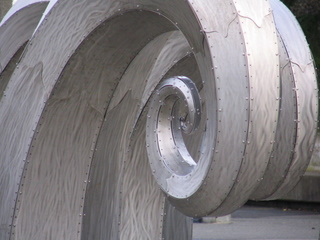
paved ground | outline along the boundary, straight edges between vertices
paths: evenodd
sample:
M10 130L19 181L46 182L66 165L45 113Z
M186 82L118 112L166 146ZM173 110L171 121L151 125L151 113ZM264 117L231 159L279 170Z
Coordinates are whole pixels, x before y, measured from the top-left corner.
M320 240L320 213L310 210L293 210L280 208L276 208L253 206L245 206L231 215L231 223L194 223L193 238L195 240L267 240L271 239L274 240L287 239L304 240L309 239Z

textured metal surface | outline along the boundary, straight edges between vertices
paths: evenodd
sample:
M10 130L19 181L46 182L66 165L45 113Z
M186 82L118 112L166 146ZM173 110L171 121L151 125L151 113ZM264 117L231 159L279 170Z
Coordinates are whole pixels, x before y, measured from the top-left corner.
M165 205L165 211L163 233L163 238L166 239L189 239L192 234L193 230L192 225L192 219L190 218L186 218L183 214L179 212L167 201ZM178 232L177 229L181 229Z
M239 17L239 24L242 22L243 40L246 47L247 71L249 82L249 98L246 100L250 102L248 110L249 115L247 132L247 138L245 144L245 151L243 155L243 161L239 170L238 175L227 198L215 213L215 215L224 215L231 212L246 202L248 197L254 190L262 178L268 162L274 139L274 132L278 118L279 83L278 64L279 66L277 37L275 31L273 19L268 1L248 1L243 4L235 4ZM263 45L263 52L260 50Z
M38 22L48 2L49 1L37 1L32 0L28 1L18 1L4 17L0 24L0 97L2 98L5 93L6 88L13 71L17 64L26 44L31 37ZM0 164L1 172L0 176L1 188L0 201L3 206L6 206L1 210L2 216L0 222L0 239L4 239L8 238L10 230L10 224L9 222L12 215L12 209L15 204L15 199L13 197L14 192L17 187L13 185L14 183L9 183L6 175L10 175L18 169L12 171L13 166L8 166L1 156ZM7 140L3 139L2 138L1 145ZM11 138L11 134L6 136Z
M294 145L296 150L292 162L289 158L282 161L277 176L267 190L273 194L286 188L292 177L301 174L311 149L315 120L317 103L314 83L304 85L294 81L312 73L312 64L299 55L288 62L287 55L291 58L290 46L286 40L287 35L278 29L281 39L279 46L269 1L175 0L132 0L128 1L104 0L51 1L9 81L0 103L0 190L6 192L1 194L0 209L1 239L180 239L191 239L191 218L184 216L224 215L240 207L249 197L259 193L257 187L264 188L260 183L265 176L270 176L276 162L270 157L275 151L274 141L281 140L284 147ZM288 119L296 115L297 121L283 127ZM287 136L286 142L278 134ZM14 8L9 15L16 16ZM7 59L12 58L18 47ZM298 65L304 74L298 73ZM280 102L280 96L287 96ZM285 171L286 177L279 177ZM295 92L289 91L293 85Z
M12 18L13 15L20 15L21 19L24 19L30 17L28 16L31 12L32 14L32 10L30 9L32 5L40 5L38 4L43 3L47 6L49 2L49 0L17 0L12 6L6 13L3 17L0 22L0 25L7 24L9 19ZM28 15L24 15L23 14L24 11L27 11L25 10L30 11ZM44 13L44 8L40 13L40 15L39 19L41 18L43 11ZM18 25L20 24L18 23L17 23Z
M156 84L161 80L161 76L178 60L186 54L188 49L185 45L185 40L179 32L170 32L159 36L146 45L132 61L126 70L114 92L97 145L95 156L93 160L90 177L90 183L85 203L86 218L83 223L83 239L108 238L115 238L128 239L140 236L145 236L150 239L161 235L162 222L165 215L164 204L165 199L153 179L148 163L145 145L145 122L146 116L141 117L142 108ZM189 230L181 224L181 230L174 233L179 236L179 232L184 233ZM97 187L101 182L108 183L101 189ZM92 221L92 217L101 219L98 224ZM108 174L104 174L104 169L110 169ZM175 226L175 224L167 220L167 224ZM173 52L171 46L178 46ZM118 168L105 165L116 165ZM101 208L109 210L101 212ZM109 161L105 159L120 159ZM108 225L111 221L115 225ZM115 175L120 176L115 179ZM142 119L138 121L139 116ZM140 64L143 62L148 64Z
M77 239L88 234L93 239L106 231L99 232L95 225L98 221L85 221L83 206L89 214L99 205L90 205L90 195L86 196L89 171L92 159L96 156L93 150L100 146L98 140L105 113L112 96L118 96L113 91L130 63L147 43L157 36L176 28L172 23L157 14L145 12L134 12L108 20L113 15L118 15L120 3L104 2L96 2L89 5L84 1L77 4L62 0L53 7L47 19L39 28L23 57L19 66L9 84L9 92L1 103L3 114L1 118L3 125L3 139L12 135L7 143L1 146L1 150L11 146L1 157L6 168L0 175L8 180L0 183L3 190L7 187L20 194L16 203L11 234L13 239L52 239ZM114 204L109 193L105 203L111 210L105 220L114 230L107 232L126 240L129 233L131 239L141 239L147 233L135 231L137 226L130 224L137 215L137 209L126 208L125 203L117 202L119 209ZM152 203L149 208L142 208L141 218L147 217L147 221L138 221L153 238L169 233L162 231L161 214L164 215L164 197L156 185L151 185L154 193L152 198L148 198L148 193L143 191L137 200L143 203L143 198ZM107 162L97 166L101 170L107 167L102 173L92 177L93 180L102 178L111 182L103 182L108 191L100 190L101 195L111 190L112 186L117 186L117 181L125 181L121 174L113 171L112 162L121 164L122 159L112 146L128 147L125 142L116 142L109 147ZM118 133L119 141L123 139L117 129L117 124L126 133L132 132L132 128L126 128L126 121L122 123L111 113L118 107L110 107L110 114L115 118L107 122L107 129L115 129L116 133L107 132L110 140L117 140L114 136ZM5 225L10 226L12 211L7 215L2 213L15 203L16 193L8 192L7 197L8 201L1 202L1 217ZM129 102L120 100L119 118L127 116L127 106L134 112L133 101L128 98ZM156 70L164 75L174 63L168 64L168 59L164 60L163 69ZM115 188L113 197L117 198L130 184ZM106 9L104 13L98 14L92 19L90 13ZM91 37L86 37L97 25L101 25ZM124 216L119 225L114 216ZM136 4L128 3L123 5L136 9ZM29 218L30 214L36 219L31 225ZM138 171L150 171L146 161L145 168ZM18 121L8 121L9 114ZM71 13L74 7L82 9L77 12ZM14 132L9 132L6 127L15 128ZM93 186L99 196L98 184ZM78 48L84 36L86 41ZM181 229L184 237L188 230ZM68 15L68 21L60 17ZM124 26L127 31L120 34ZM190 220L184 222L190 227ZM133 175L141 176L134 170ZM7 113L14 109L13 115ZM144 185L151 181L142 181ZM124 94L129 97L129 90ZM140 85L134 86L141 90ZM15 170L7 169L14 166ZM126 38L131 32L131 38ZM80 25L75 29L74 24ZM181 58L187 55L186 51ZM162 80L159 74L158 81ZM183 4L188 10L188 5ZM179 231L174 234L179 236ZM140 155L137 160L141 161ZM102 212L100 208L96 211ZM14 98L13 102L8 104Z
M315 142L318 113L318 91L314 66L314 62L304 35L296 19L287 7L278 0L270 0L274 12L275 22L278 31L283 41L284 46L287 52L289 61L287 66L283 67L289 67L292 75L288 77L284 75L285 81L294 81L294 88L291 83L289 86L284 85L282 86L293 90L296 100L296 109L292 111L295 113L292 120L292 116L288 116L286 121L290 123L294 122L296 126L291 129L296 135L294 148L287 146L292 149L293 155L291 158L289 169L286 168L282 173L274 172L271 168L272 173L269 172L265 182L272 178L279 179L279 174L282 175L282 179L268 191L264 189L268 183L264 183L257 192L257 197L262 198L275 199L280 197L290 191L298 182L304 173L309 163ZM287 161L289 160L280 158L275 161Z
M295 147L297 131L297 121L293 121L297 118L297 100L295 92L295 82L291 64L289 58L288 53L281 39L280 35L278 35L279 43L280 73L281 83L280 87L281 91L278 126L277 126L275 142L270 158L267 169L259 186L255 191L251 198L256 199L263 199L268 197L279 187L288 171L292 161L294 148Z
M152 145L154 141L158 141L159 151L155 148L149 152L149 157L152 161L154 174L164 191L171 196L170 200L180 210L190 216L213 214L222 215L229 213L246 201L251 192L255 189L263 175L268 162L274 139L274 135L278 114L276 106L279 98L278 56L278 46L270 7L267 2L253 2L249 4L230 4L230 2L213 1L203 2L191 2L199 15L204 36L208 42L207 50L213 63L205 62L196 56L202 77L204 88L202 101L210 104L210 108L206 107L205 128L203 134L203 143L199 149L200 155L196 165L188 170L174 172L166 160L163 168L165 172L156 163L162 158L166 158L163 152L171 152L170 164L181 162L181 146L176 160L172 160L172 156L176 154L179 143L173 140L176 145L170 143L170 131L175 132L177 127L172 119L172 129L166 130L168 136L167 143L158 132L155 136L152 132L168 128L164 125L157 129L150 124L146 127L150 133L146 144ZM156 92L151 108L151 115L154 111L156 102L166 102L165 96L160 100ZM213 64L208 68L215 72L215 77L208 76L205 68L206 64ZM260 44L264 45L265 52L261 55ZM164 119L163 113L159 112L158 118ZM184 163L193 162L183 157ZM160 121L154 116L150 121ZM232 65L233 69L226 68L225 65ZM168 144L165 148L161 142ZM223 15L219 9L224 9ZM179 87L173 87L173 92ZM169 122L172 116L168 114ZM261 10L256 13L255 9Z
M48 3L48 0L21 0L16 3L4 17L0 23L0 91L1 91L0 95L1 97L4 90L18 61L26 43L31 37L37 25L42 14Z
M190 134L198 128L200 122L201 106L200 96L196 87L192 80L186 77L179 76L167 79L161 82L154 93L149 107L147 129L149 130L148 135L148 147L151 156L155 151L160 159L150 157L151 168L152 168L160 186L165 186L166 182L161 182L161 180L166 180L166 176L170 176L172 172L179 176L188 174L194 169L197 163L192 157L187 148L184 142L183 134ZM182 190L178 197L183 195L184 191Z

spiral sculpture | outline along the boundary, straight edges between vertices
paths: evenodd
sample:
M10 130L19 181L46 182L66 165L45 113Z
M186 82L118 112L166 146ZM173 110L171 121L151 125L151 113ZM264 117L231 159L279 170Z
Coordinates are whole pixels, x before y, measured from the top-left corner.
M192 217L211 215L218 216L227 214L242 206L249 199L261 200L278 198L293 188L306 169L314 146L317 124L318 93L312 56L300 27L291 12L278 0L246 0L241 2L233 0L123 0L51 0L19 0L0 23L0 84L1 88L0 115L0 239L95 239L192 239Z

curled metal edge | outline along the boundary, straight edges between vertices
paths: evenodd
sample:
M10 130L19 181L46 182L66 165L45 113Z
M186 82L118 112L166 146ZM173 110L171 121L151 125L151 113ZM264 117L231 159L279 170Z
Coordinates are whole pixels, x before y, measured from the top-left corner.
M201 156L197 166L190 174L183 176L178 175L166 170L156 169L157 177L164 184L161 184L163 190L168 194L170 202L174 204L178 209L189 216L204 215L210 214L225 198L233 185L242 161L242 157L244 149L243 139L246 139L247 120L247 115L245 109L248 109L249 104L245 96L249 96L247 87L248 83L246 63L245 48L242 43L242 37L238 42L239 31L241 32L239 25L236 25L234 20L227 17L227 19L219 18L220 23L225 25L229 32L227 38L224 31L220 32L207 32L202 28L210 23L213 24L219 22L214 20L215 13L221 10L216 7L219 1L205 1L200 2L190 1L194 11L197 15L204 37L204 49L210 60L201 59L201 55L195 53L203 80L204 90L204 99L210 106L207 110L207 114L206 131L203 138L205 143L201 151ZM228 71L224 64L229 61L230 65L234 62L235 69ZM233 3L224 11L233 13L235 10ZM230 142L235 144L231 152L226 147ZM233 119L238 118L240 123L238 124L233 124ZM205 67L210 69L210 74L215 73L214 77L209 75ZM228 134L227 129L231 131L235 130L233 135ZM244 109L241 114L237 114L238 109ZM239 58L243 61L239 65ZM244 131L239 131L239 126ZM231 35L230 29L234 30ZM229 96L236 96L234 99ZM209 18L204 16L212 16Z
M280 35L278 33L279 45L280 73L281 85L281 93L278 125L276 131L276 137L272 152L267 169L260 184L250 198L253 200L265 199L272 195L283 182L285 177L288 172L293 159L293 154L296 142L297 127L298 123L294 120L297 119L297 99L295 90L295 75L293 74L292 63L290 62L287 50L283 43Z
M225 48L220 53L215 47L220 45L215 42L217 38L217 32L206 33L214 57L213 61L216 78L216 84L218 104L217 110L218 114L216 143L214 147L213 163L198 193L201 198L194 201L194 196L186 197L187 201L180 204L178 199L170 199L179 210L184 206L183 212L192 215L203 215L207 214L222 215L232 212L246 202L263 177L270 155L274 139L274 134L278 117L277 108L279 98L278 49L276 32L268 1L264 5L270 14L262 16L267 26L264 30L254 23L251 18L239 16L229 26L229 32L222 41L225 45L232 32L232 24L237 24L241 26L240 34L242 39L233 41L233 47L229 47L234 50L237 43L243 43L244 48L242 53L244 57L245 76L248 80L240 81L239 71L237 77L239 81L236 85L239 91L243 86L247 88L248 93L238 93L243 99L248 101L247 107L240 107L233 112L238 113L238 118L233 116L229 111L234 102L224 105L222 99L225 100L225 94L232 85L226 78L219 74L219 67L229 69L219 65L217 58L224 56L228 56L225 62L231 61L232 57ZM246 126L244 130L240 130L232 131L231 127L236 125L234 119L239 119L239 112L247 114ZM242 158L235 161L225 161L240 141L244 147L242 151L235 155ZM241 140L230 139L224 142L223 135L228 133L228 129L234 134L247 133ZM264 46L268 46L268 53L260 55L262 41ZM233 53L238 62L235 66L230 63L233 67L239 66L235 69L240 70L239 58ZM233 171L229 168L237 162L241 163ZM197 200L199 205L207 206L206 210L200 208L195 204ZM265 35L263 39L258 40L250 34L257 36ZM259 3L252 1L250 6L252 7ZM222 125L232 119L228 126ZM225 112L228 120L222 118ZM199 199L203 200L203 204L199 204ZM196 12L201 12L195 6ZM233 93L232 97L238 95ZM191 209L196 209L193 213Z
M4 17L0 23L0 72L4 69L10 60L20 47L30 39L49 1L50 0L21 0L15 3L6 15Z
M132 152L132 156L123 161L107 161L107 157L101 158L93 157L93 166L90 171L90 185L88 185L85 203L84 203L86 215L90 220L90 216L101 219L97 225L85 217L82 230L82 238L86 239L93 234L97 237L97 235L105 236L111 232L104 224L109 219L118 219L117 211L114 216L106 216L105 210L101 212L101 207L105 209L109 209L111 199L118 193L103 197L100 188L94 187L101 182L97 173L102 169L108 169L100 166L102 164L110 164L116 162L123 165L122 177L113 178L114 182L122 182L122 189L120 192L121 197L119 201L121 208L119 221L120 225L119 235L124 239L133 238L139 233L144 235L153 240L151 233L155 234L159 229L156 228L161 220L165 240L166 239L173 239L172 234L181 237L181 234L188 234L182 239L187 239L191 238L191 234L186 230L183 222L188 223L188 218L178 217L175 213L170 217L156 207L159 200L160 199L150 196L151 192L160 194L160 189L155 185L150 188L155 182L149 168L148 163L144 138L145 124L146 117L140 116L145 114L145 105L148 97L165 72L175 63L185 56L189 50L188 46L181 35L178 31L163 34L149 42L137 55L129 65L113 93L113 95L107 111L107 116L111 119L112 123L108 121L104 123L102 128L117 129L118 135L99 134L95 155L112 153L117 146L125 146L129 143L125 140L119 143L114 139L122 135L120 132L133 131L130 135L130 142L129 152ZM123 117L116 119L115 115L122 107L126 107L125 100L128 99L128 94L131 98L129 106L130 111L123 112ZM116 127L125 118L127 130ZM173 227L174 229L179 220L181 224L178 230L167 232ZM93 200L103 203L94 206L89 203ZM146 192L136 186L137 185L145 189L146 185L150 190ZM110 182L106 189L112 188L114 183ZM153 205L152 214L149 214L151 204ZM107 144L105 139L111 139ZM147 226L153 226L152 230ZM178 43L174 41L178 38ZM169 222L176 218L174 222ZM139 219L139 224L135 223ZM112 173L116 174L115 170ZM134 102L138 104L131 104ZM109 181L102 181L106 183Z
M14 15L15 15L21 10L31 5L40 3L42 2L48 4L50 0L19 0L17 1L16 1L3 18L0 22L0 26L4 24L10 18Z
M297 118L293 120L297 123L297 132L295 146L293 152L293 156L292 161L287 173L283 177L283 181L273 193L268 196L265 196L265 199L270 200L279 198L291 190L296 185L303 175L310 161L316 139L318 111L318 90L314 62L307 42L299 24L294 16L288 8L283 3L278 0L270 0L274 15L276 27L280 34L288 53L295 81L295 88L292 90L296 92L297 110Z
M254 11L255 8L264 7L266 11L260 11L262 14L261 18L239 15L239 24L241 24L246 51L245 54L247 58L248 69L249 89L250 95L248 100L250 101L249 110L249 119L247 133L247 139L244 143L245 147L245 151L243 155L243 160L236 179L226 198L219 207L212 212L211 215L219 216L228 214L240 207L247 201L250 195L259 184L265 172L269 159L274 141L275 131L277 125L278 117L280 87L278 49L278 45L275 27L273 17L271 13L269 2L248 1L243 5L239 2L235 1L236 9L246 6ZM253 21L255 19L263 19L261 26ZM261 54L261 46L263 46L264 54ZM248 9L248 13L253 12ZM255 37L260 36L260 38Z
M5 91L13 70L18 62L25 43L29 41L37 25L42 14L48 3L48 0L23 0L16 2L2 20L0 24L0 75L2 74L0 85L1 91ZM1 227L0 234L0 239L5 239L9 236L10 228L10 218L1 218L0 223ZM12 216L10 208L14 207L15 201L7 198L7 194L1 194L0 197L1 198L0 202L6 203L8 204L7 209L2 209L4 216ZM2 157L0 161L1 170L0 177L1 181L6 181L4 177L4 171L8 171L5 162ZM12 187L6 188L9 186L1 188L1 192L5 192L9 193L14 191ZM3 92L0 93L1 99L3 96Z
M37 124L38 124L41 113L50 93L50 89L54 86L49 80L55 81L67 62L61 61L57 61L61 64L51 66L51 64L46 65L42 63L38 64L38 60L46 60L41 55L45 53L49 45L41 45L45 48L41 53L33 49L39 49L39 41L38 37L42 35L47 39L45 35L46 30L51 31L41 25L38 32L36 33L23 58L15 76L12 81L12 85L17 87L9 89L9 93L4 102L1 103L2 111L5 107L3 118L1 120L5 125L9 124L5 119L9 115L6 115L11 107L8 104L9 99L13 98L13 92L23 89L29 89L30 91L16 95L16 100L12 107L12 108L17 107L23 109L16 104L22 99L33 106L33 111L26 115L18 112L13 113L10 117L16 114L23 116L24 121L16 122L19 117L13 123L19 125L12 134L13 138L20 138L16 147L23 145L22 148L11 157L5 156L6 160L11 162L14 166L17 163L15 167L15 171L10 172L12 177L17 177L17 179L12 181L9 180L9 183L16 185L21 175L19 174L21 167L25 162L26 155L31 146L28 139L35 138L34 132ZM60 49L65 61L68 61L74 49L64 52L64 49ZM91 32L94 26L86 26L85 33L80 33L85 35ZM137 8L135 4L129 4L128 8L123 10L124 13L128 10ZM84 38L82 34L79 41L72 42L76 47ZM37 93L33 95L35 89L29 86L39 85L40 83L41 87L36 89ZM51 54L45 55L50 58L49 63L52 59L61 60L60 58L56 59ZM102 21L109 16L99 15L98 18ZM115 13L119 14L117 6L111 8ZM32 70L27 75L21 74L21 72ZM51 68L54 67L51 71L52 75L48 74L47 70ZM16 195L9 191L7 195ZM101 23L98 19L97 21L98 25ZM29 95L26 99L24 94ZM96 8L96 10L100 10L102 8ZM58 48L53 48L55 52ZM22 195L28 193L21 192ZM5 214L0 217L5 218ZM6 155L10 150L3 154ZM156 12L158 9L152 9ZM34 69L32 64L36 65ZM10 191L15 189L14 186ZM17 86L17 81L20 82ZM3 210L3 205L0 209ZM33 101L34 105L31 104ZM5 203L1 202L2 205Z

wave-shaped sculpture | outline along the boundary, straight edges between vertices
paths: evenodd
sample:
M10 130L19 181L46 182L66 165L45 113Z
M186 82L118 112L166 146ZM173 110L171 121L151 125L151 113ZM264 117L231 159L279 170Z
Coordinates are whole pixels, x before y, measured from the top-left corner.
M23 52L13 73L8 74L0 104L0 239L192 239L191 216L225 215L240 207L250 198L259 199L274 198L291 189L305 169L314 144L317 115L317 90L313 62L301 30L289 11L276 0L269 1L175 0L131 0L125 1L107 0L56 0L50 2L41 19L39 14L27 37L14 44L19 48L5 47L14 53L30 39ZM27 5L20 11L13 9L0 26L0 50L11 42L1 29L17 14L23 19L30 16ZM20 28L23 20L10 25L10 32ZM299 37L300 51L293 49L295 37ZM283 21L290 22L290 29L282 29ZM6 58L1 53L0 61ZM14 59L12 54L5 59Z

